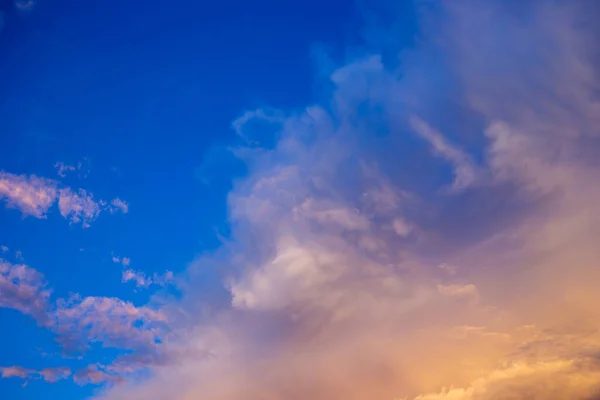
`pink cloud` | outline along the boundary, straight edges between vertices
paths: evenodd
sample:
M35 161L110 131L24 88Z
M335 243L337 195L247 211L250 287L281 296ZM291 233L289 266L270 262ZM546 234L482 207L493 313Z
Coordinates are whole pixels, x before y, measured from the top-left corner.
M81 223L83 227L88 227L99 215L101 211L107 210L111 213L118 211L128 213L128 203L116 197L109 206L103 199L95 200L91 193L83 189L74 190L68 187L61 187L58 182L50 179L36 177L35 175L16 175L0 171L0 199L4 199L8 207L18 209L25 215L29 215L38 218L46 218L51 206L58 201L58 207L61 215L72 223ZM58 163L59 174L63 174L72 167Z
M56 324L54 329L59 336L58 341L66 348L71 350L84 349L88 347L89 343L101 343L106 347L116 347L126 349L151 348L163 332L166 322L166 316L161 312L145 307L137 307L130 303L117 298L97 297L81 297L76 295L67 300L58 300L56 309L53 314Z
M0 199L5 198L8 207L20 209L23 214L33 216L37 218L45 218L48 210L56 200L57 196L57 188L56 182L43 178L39 178L34 175L28 177L24 175L15 175L0 171Z
M33 317L43 324L47 323L47 314L49 305L50 291L47 286L43 275L36 270L23 264L12 264L0 259L0 307L11 308Z
M122 282L127 282L131 281L135 282L137 288L143 287L146 288L152 284L152 279L146 276L143 272L135 271L131 269L126 269L128 270L123 271L122 278Z
M104 204L105 203L101 200L97 202L93 199L93 195L82 189L81 189L76 193L68 188L66 189L61 189L60 192L58 204L61 215L73 223L82 223L82 227L89 227L91 222L95 220L99 215Z
M24 379L34 372L35 371L27 369L17 366L14 366L10 367L6 367L0 368L0 372L2 373L2 377L5 378L9 378L16 377Z
M0 368L3 378L17 377L23 379L42 379L50 383L54 383L60 380L66 379L71 376L71 369L67 367L55 367L45 368L38 371L17 366L10 367Z

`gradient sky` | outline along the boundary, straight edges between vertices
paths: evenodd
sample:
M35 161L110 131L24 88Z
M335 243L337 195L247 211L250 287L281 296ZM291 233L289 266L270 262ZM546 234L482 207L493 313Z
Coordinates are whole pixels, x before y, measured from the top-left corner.
M0 0L0 399L192 400L419 400L600 399L600 248L600 76L600 9L593 1L423 1L303 1L302 5L281 1L112 1Z

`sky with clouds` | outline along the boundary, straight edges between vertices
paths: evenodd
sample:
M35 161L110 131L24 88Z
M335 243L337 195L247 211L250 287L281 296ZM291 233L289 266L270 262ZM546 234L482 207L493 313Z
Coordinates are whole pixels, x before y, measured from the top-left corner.
M263 0L217 4L179 0L172 2L64 2L53 0L1 0L0 13L0 399L206 400L433 400L600 400L600 251L596 242L600 232L600 6L590 0L474 1L306 1L301 6Z

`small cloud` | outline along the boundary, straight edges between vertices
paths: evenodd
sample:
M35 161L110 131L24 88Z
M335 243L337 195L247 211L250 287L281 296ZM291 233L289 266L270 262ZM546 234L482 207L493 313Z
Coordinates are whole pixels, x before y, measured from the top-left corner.
M9 249L7 246L3 245L0 246L0 250L2 253L6 253L10 250Z
M72 172L76 170L76 166L68 165L62 162L58 162L54 165L57 171L57 175L62 178L66 177L67 172Z
M98 201L98 202L93 199L93 195L83 189L79 189L77 193L68 188L66 189L61 189L59 199L59 209L61 214L64 218L69 219L71 223L81 223L84 228L89 227L91 222L95 220L98 216L104 203L102 200Z
M118 198L116 198L111 201L111 206L109 209L111 213L114 213L120 211L125 214L128 213L129 207L128 203Z
M171 283L173 279L173 274L170 270L161 275L156 273L151 277L147 276L144 272L140 271L136 271L132 269L123 270L122 279L123 284L130 281L134 282L137 288L146 288L152 285L165 286Z
M445 263L443 263L439 265L438 268L443 271L449 275L454 275L457 273L458 269L456 266Z
M41 323L47 322L47 314L50 291L46 286L43 274L32 268L23 264L12 264L4 260L0 259L0 307L15 309L25 314L32 316Z
M412 225L403 219L401 218L396 218L393 222L393 226L394 230L399 236L404 237L408 236L412 231L413 229Z
M131 263L131 259L128 257L114 256L113 254L112 258L112 262L115 263L119 263L126 267L128 267Z
M73 379L76 384L81 386L89 384L97 385L102 384L109 382L115 383L120 381L123 379L118 376L111 374L107 371L105 366L98 364L93 364L75 372L73 375Z
M476 286L472 284L454 284L446 285L438 284L437 287L439 293L445 296L454 298L459 299L466 299L470 301L477 302L479 301L479 294L478 290Z
M8 207L19 209L23 214L40 218L46 218L46 213L55 201L57 197L57 193L56 182L33 175L28 176L24 175L16 175L0 171L0 199L5 199Z
M128 270L123 271L122 278L122 282L127 282L131 281L135 282L137 288L146 288L152 284L151 278L147 277L143 272L135 271L131 269L126 269Z
M411 117L409 120L411 126L417 134L431 145L435 153L453 165L455 178L452 184L452 189L458 191L466 188L472 185L477 180L477 173L470 156L457 147L447 141L447 139L439 132L432 128L429 124L417 117Z
M24 379L34 372L34 371L17 366L14 366L10 367L6 367L0 368L0 372L2 373L2 378L11 378L16 377Z
M66 367L57 367L53 368L46 368L39 371L38 373L46 382L53 383L70 377L72 373L70 368Z

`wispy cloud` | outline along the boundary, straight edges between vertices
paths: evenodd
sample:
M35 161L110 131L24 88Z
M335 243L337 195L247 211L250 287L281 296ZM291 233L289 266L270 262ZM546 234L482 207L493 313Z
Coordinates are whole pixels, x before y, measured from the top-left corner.
M470 156L455 146L449 143L445 137L441 133L436 131L432 128L424 121L419 118L412 116L409 121L414 131L430 144L436 154L450 162L454 168L455 181L452 184L452 189L457 190L464 189L474 183L477 177L477 172Z
M57 171L57 175L62 178L66 177L66 176L68 172L72 172L76 170L76 166L66 164L62 162L58 162L55 164L55 168Z
M146 288L152 285L162 286L166 286L172 282L174 277L172 272L168 271L161 275L161 274L156 273L152 276L147 276L144 272L131 269L127 269L123 271L122 278L122 282L134 282L137 288Z
M122 264L123 266L128 267L131 263L131 259L127 257L115 256L113 255L112 257L112 261L113 263Z
M50 383L54 383L60 380L66 379L71 376L71 369L67 367L49 367L38 371L17 366L13 366L11 367L0 367L0 370L2 378L13 378L15 377L28 380L33 379L42 379Z

